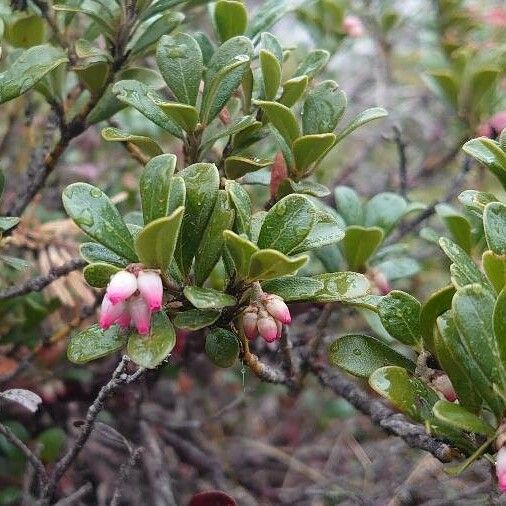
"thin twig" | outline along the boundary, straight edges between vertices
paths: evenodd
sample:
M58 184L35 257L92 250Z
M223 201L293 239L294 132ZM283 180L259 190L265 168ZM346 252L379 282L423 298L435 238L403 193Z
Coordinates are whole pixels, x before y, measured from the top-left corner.
M131 472L137 465L145 448L139 447L132 451L128 462L122 465L119 472L119 475L113 496L111 501L110 506L118 506L120 502L123 491L123 487L127 480Z
M68 496L57 501L53 506L70 506L74 505L83 498L92 492L93 488L92 483L86 483L77 490Z
M404 141L402 137L400 129L398 126L394 126L393 129L394 135L393 139L397 147L399 162L398 168L399 174L399 189L401 197L406 197L407 193L408 184L407 169L407 160L406 149L407 145Z
M40 291L57 279L83 267L86 265L86 261L80 258L73 258L67 262L50 270L47 275L39 276L31 279L20 285L10 287L0 292L0 300L3 300L27 294L36 291Z
M289 378L294 379L297 375L299 371L300 365L297 356L293 352L293 344L290 337L288 328L285 324L282 329L282 332L280 340L280 348L282 353L284 366Z

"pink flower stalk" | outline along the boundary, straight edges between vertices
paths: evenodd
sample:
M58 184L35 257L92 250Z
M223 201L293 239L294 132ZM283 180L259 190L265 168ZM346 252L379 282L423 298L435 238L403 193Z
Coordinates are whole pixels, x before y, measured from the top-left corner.
M267 311L273 318L277 320L283 324L290 324L291 320L291 317L289 309L281 297L273 294L265 294L262 298L262 302L264 306Z
M142 271L138 274L137 283L139 291L144 300L152 311L157 311L162 307L163 287L162 280L158 274L153 271Z
M267 342L274 342L278 337L278 330L276 321L273 317L266 313L264 313L259 316L257 324L259 335Z
M355 38L363 36L365 32L363 24L361 20L357 16L349 15L344 18L343 23L343 28L347 35Z
M137 288L138 288L137 279L135 275L123 269L112 276L106 290L106 298L107 296L113 305L125 301L136 292Z
M134 297L129 301L129 305L130 315L135 326L140 335L144 335L148 334L150 330L151 311L149 307L143 298L139 297Z
M502 492L506 492L506 447L501 447L498 452L496 456L496 472L498 483L499 488Z

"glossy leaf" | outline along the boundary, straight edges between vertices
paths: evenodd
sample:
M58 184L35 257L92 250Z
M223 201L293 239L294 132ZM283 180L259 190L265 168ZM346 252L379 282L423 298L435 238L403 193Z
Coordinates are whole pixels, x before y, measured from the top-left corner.
M155 368L169 356L176 343L176 334L173 326L166 314L162 311L158 311L152 315L149 335L144 336L136 333L131 333L128 339L127 352L131 360L141 367L150 368Z
M220 328L215 328L210 331L206 337L205 350L208 357L216 366L224 368L232 367L234 365L238 358L240 350L238 338L235 334L228 330Z
M183 178L179 176L173 177L171 182L168 203L168 210L167 214L171 214L179 207L184 207L186 200L186 187Z
M23 94L33 87L49 73L59 66L67 62L67 57L62 51L50 45L41 45L31 47L25 51L2 73L0 73L0 103L13 99Z
M214 207L202 236L198 249L195 256L195 264L194 266L195 280L196 285L202 285L208 277L221 256L224 243L223 232L232 228L235 216L235 212L232 207L226 190L219 190Z
M255 101L255 105L258 105L265 113L268 119L277 130L289 146L301 135L297 121L292 111L287 107L277 102L261 101Z
M230 199L230 201L235 211L234 230L241 234L248 234L250 230L252 209L252 203L249 195L242 185L234 181L227 181L225 187Z
M497 293L501 291L506 284L506 259L497 255L491 251L484 251L482 258L482 263L485 274Z
M111 354L122 348L126 343L126 336L121 334L118 326L114 325L107 330L102 330L97 323L71 336L67 351L67 357L72 363L82 364Z
M322 82L309 92L304 104L303 111L303 129L304 135L315 134L324 134L334 131L346 108L347 102L346 95L334 81L327 80Z
M161 101L156 97L152 99L156 105L170 118L184 130L189 133L193 133L198 123L199 118L199 114L196 108L192 106L174 102Z
M94 262L111 264L120 267L126 267L129 263L129 261L102 245L94 242L88 242L80 244L80 254L88 263L94 263Z
M472 245L471 226L470 222L462 215L450 206L446 204L438 204L436 207L436 211L438 215L444 223L450 232L453 240L466 252L470 253Z
M315 182L307 180L303 180L298 182L290 178L285 178L278 188L277 199L279 200L288 195L294 193L298 193L312 196L320 198L328 196L330 193L329 189L325 186Z
M343 218L347 225L363 225L364 213L362 203L358 195L354 189L344 186L339 186L334 190L334 194L336 205L336 209Z
M248 277L249 281L265 280L296 273L308 260L308 256L301 256L292 258L285 255L274 249L262 249L252 254L250 261Z
M223 234L227 251L233 260L236 270L238 278L242 279L246 278L249 272L250 263L252 255L258 250L257 246L247 239L247 238L240 236L229 230L226 230Z
M500 359L503 364L506 363L506 289L503 287L496 300L493 309L493 329Z
M286 81L283 85L283 91L281 96L279 102L287 107L292 107L302 96L307 88L309 79L305 74L304 76L295 77L291 79Z
M297 139L293 143L293 152L295 160L296 172L299 175L303 175L306 170L313 164L319 162L327 153L335 143L335 135L331 133L324 134L306 135Z
M322 289L309 298L315 302L341 302L350 301L366 295L369 289L369 282L365 276L361 274L353 272L338 272L334 273L327 273L316 275L312 279L322 282L324 286Z
M445 99L454 109L458 109L459 85L451 71L444 69L440 70L433 70L428 73L429 80L428 78L429 85Z
M228 124L220 127L217 131L211 128L205 129L202 137L201 150L202 151L210 147L218 140L223 137L234 136L234 148L238 148L240 143L237 143L238 136L249 131L250 128L256 129L262 124L256 121L255 117L252 114L247 116L244 116L232 121Z
M196 309L220 309L227 307L234 306L236 303L236 299L232 296L220 291L210 288L206 288L195 286L186 286L184 289L184 295Z
M271 160L257 159L252 159L241 156L235 156L230 156L225 159L224 166L226 176L230 179L237 179L248 173L256 171L273 164Z
M107 263L93 263L86 266L83 271L83 275L86 281L90 286L98 288L102 288L106 286L109 282L112 275L121 270L121 268Z
M265 292L278 295L286 301L284 302L303 301L308 300L319 292L323 291L324 287L324 282L311 277L295 276L289 276L285 277L277 278L262 283L262 287Z
M295 72L294 77L303 76L308 76L309 79L311 79L317 75L325 66L328 62L331 54L327 51L322 49L316 49L307 53L307 54L301 62L297 68Z
M367 378L376 370L385 366L399 366L413 373L415 370L415 363L375 338L365 335L354 334L341 337L331 343L327 352L328 361L331 366L338 367L356 376Z
M219 176L217 168L214 164L202 163L197 163L186 168L178 173L184 180L186 188L186 198L185 211L181 231L181 237L177 247L176 259L180 268L183 273L187 273L191 267L192 261L200 242L210 216L214 207L218 192L219 182Z
M4 36L6 41L11 45L15 47L28 48L44 43L45 33L45 26L43 18L35 15L25 15L8 24L7 25Z
M364 207L364 224L368 227L377 227L382 228L386 236L398 222L409 210L407 203L403 198L396 194L388 192L384 192L376 195L367 202Z
M18 217L12 217L0 216L0 233L4 232L11 229L12 228L18 224L20 220Z
M350 226L345 229L345 236L340 243L341 248L349 269L356 270L363 268L379 246L383 239L383 230L377 227L372 227Z
M395 290L384 296L378 308L381 321L384 327L390 335L402 343L413 346L419 344L421 336L420 321L421 304L418 300L405 292Z
M220 311L212 309L193 309L177 313L172 321L176 327L192 331L201 329L209 326L216 322L220 316Z
M483 222L486 239L490 250L491 250L497 255L502 256L506 255L506 205L499 202L491 202L485 207L483 215Z
M410 376L404 368L396 366L387 366L376 370L371 375L369 379L369 384L376 392L385 397L398 409L405 413L418 422L425 423L432 415L432 408L439 398L435 392L425 385L422 380Z
M374 107L366 110L356 116L350 123L346 128L337 134L336 143L339 142L358 128L370 122L387 116L388 114L386 110L382 108L378 107Z
M345 235L344 229L338 223L318 223L314 225L309 234L298 246L291 251L291 254L296 254L312 250L318 249L330 244L334 244L342 240Z
M63 205L67 213L82 230L91 237L122 257L132 261L137 261L132 236L117 209L106 195L99 189L87 183L75 183L68 186L62 194Z
M183 216L184 208L180 207L174 211L171 215L154 220L144 227L135 240L135 246L139 259L146 267L160 269L163 273L167 270L172 260L178 238Z
M466 142L462 148L465 152L487 167L499 180L504 188L506 188L506 153L502 150L497 142L486 137L479 137Z
M471 432L490 437L494 435L495 429L488 423L458 404L449 402L445 400L440 400L433 406L433 414L441 421L466 432Z
M288 195L274 205L266 215L261 228L257 243L260 248L268 248L275 249L283 253L288 254L295 250L299 244L303 242L309 234L316 220L316 213L314 208L310 201L305 197L300 195Z
M214 21L216 29L221 41L226 41L235 36L243 35L246 30L248 22L248 13L246 7L242 2L234 0L220 0L215 4L214 17Z
M178 33L173 36L163 35L158 44L156 55L157 63L161 73L168 86L180 102L194 106L196 103L200 84L203 72L203 56L199 45L195 39L189 35L184 33Z
M265 100L275 100L281 80L281 67L280 63L274 54L262 48L259 56L263 79L264 94Z
M149 137L133 134L111 127L102 129L101 133L103 138L108 141L112 141L130 143L140 148L143 152L151 157L154 157L162 154L163 150L154 140Z

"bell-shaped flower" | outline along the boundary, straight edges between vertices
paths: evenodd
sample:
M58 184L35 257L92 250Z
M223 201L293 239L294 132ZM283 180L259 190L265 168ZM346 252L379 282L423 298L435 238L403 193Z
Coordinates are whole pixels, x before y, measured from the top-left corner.
M274 342L278 337L278 330L277 326L276 321L273 317L266 312L261 311L259 315L257 324L258 332L263 339L268 342Z
M157 311L162 307L163 287L160 275L153 271L142 271L138 273L137 282L137 286L142 297L151 311Z
M496 472L498 483L499 488L502 492L506 492L506 447L502 446L499 450L496 456Z
M119 319L124 322L123 317L125 313L128 314L128 309L125 303L121 303L113 304L110 300L106 294L103 299L100 312L99 323L100 327L105 330L107 329Z
M130 313L132 320L139 334L144 335L148 334L150 330L151 311L149 307L143 298L139 296L133 298L129 301L129 305Z
M137 291L138 285L136 276L130 272L122 270L112 276L106 290L106 295L112 304L117 304L125 301Z
M277 320L283 324L289 324L291 321L291 315L288 307L285 303L282 298L276 295L272 294L265 294L262 298L262 302L265 308L272 317Z

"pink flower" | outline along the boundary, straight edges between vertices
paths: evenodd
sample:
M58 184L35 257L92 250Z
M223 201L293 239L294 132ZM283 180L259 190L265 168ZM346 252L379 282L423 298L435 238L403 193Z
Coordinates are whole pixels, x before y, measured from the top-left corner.
M269 343L275 341L278 337L278 330L277 326L276 321L273 317L266 313L259 315L257 326L259 334L263 339Z
M126 301L129 297L135 293L138 287L137 284L137 279L135 275L123 269L112 276L106 290L106 297L108 297L112 304L115 304Z
M506 492L506 447L501 447L498 452L496 456L496 472L498 483L499 488L502 492Z
M248 339L252 340L258 336L258 330L257 326L258 318L258 309L253 306L249 306L244 312L242 318L242 323L245 334Z
M432 379L432 384L436 390L440 392L448 401L453 402L458 398L454 388L447 374L441 374Z
M138 274L137 281L138 288L141 295L149 307L151 311L157 311L162 307L163 285L160 277L155 271L142 271Z
M279 321L283 324L289 324L291 321L291 317L289 309L281 297L271 294L265 294L262 298L262 302L265 308L271 316L275 319Z
M122 318L126 311L128 311L125 303L112 304L106 293L102 302L100 316L99 320L99 324L102 329L107 329L114 323L119 319Z
M357 16L349 15L344 18L343 23L343 28L347 35L351 37L360 37L365 34L364 27L361 20Z
M139 334L144 335L148 334L150 330L151 310L142 297L134 297L129 301L129 305L130 313L132 319Z
M506 127L506 111L500 111L495 114L483 123L479 125L478 130L479 135L491 138L495 138L500 135L501 131Z

